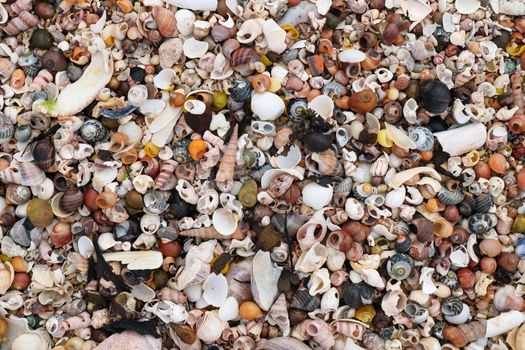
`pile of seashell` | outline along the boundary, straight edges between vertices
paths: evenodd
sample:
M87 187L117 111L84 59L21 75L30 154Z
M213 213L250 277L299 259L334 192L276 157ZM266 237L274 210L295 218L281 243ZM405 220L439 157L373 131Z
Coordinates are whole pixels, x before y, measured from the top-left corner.
M17 350L202 349L266 350L334 349L339 350L525 350L525 99L522 88L525 63L525 2L518 0L0 0L0 348Z

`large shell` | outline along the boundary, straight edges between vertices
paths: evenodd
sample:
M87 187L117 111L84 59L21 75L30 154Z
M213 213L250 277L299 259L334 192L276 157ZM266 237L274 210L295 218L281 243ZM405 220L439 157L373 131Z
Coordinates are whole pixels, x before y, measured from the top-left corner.
M21 163L16 161L12 161L10 167L0 171L0 180L5 183L11 183L20 184L26 186L37 186L43 182L46 177L44 171L32 163L27 162Z
M157 23L158 29L161 34L165 37L174 37L177 33L177 23L176 16L174 12L164 7L160 6L154 6L152 10L152 14Z
M282 268L280 267L274 267L270 257L270 252L258 251L253 260L253 266L251 282L254 299L261 308L266 311L269 310L276 298L278 293L277 283L281 274Z

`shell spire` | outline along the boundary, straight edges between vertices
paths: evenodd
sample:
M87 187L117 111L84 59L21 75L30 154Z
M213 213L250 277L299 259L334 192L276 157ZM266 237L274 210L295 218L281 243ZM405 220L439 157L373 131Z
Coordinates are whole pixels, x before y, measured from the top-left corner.
M164 161L160 170L160 172L155 181L155 189L160 189L165 185L169 178L174 172L177 166L178 166L178 162L172 159L167 159L169 160Z
M238 125L236 125L231 136L230 140L228 144L225 148L223 158L220 165L217 173L216 178L217 185L220 190L224 192L230 192L233 186L233 178L237 152L238 134Z

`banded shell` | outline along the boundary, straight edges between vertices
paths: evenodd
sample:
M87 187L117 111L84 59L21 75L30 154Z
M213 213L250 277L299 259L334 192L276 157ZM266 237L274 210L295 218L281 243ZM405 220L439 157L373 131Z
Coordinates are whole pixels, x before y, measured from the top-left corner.
M409 137L413 140L416 145L416 149L420 151L432 151L434 144L434 137L432 133L428 128L422 127L416 127L409 132Z
M411 273L414 265L413 261L411 257L405 254L398 253L390 257L388 261L386 266L389 276L397 280L402 280L407 278Z
M37 166L43 170L48 170L55 162L55 148L53 143L46 139L42 139L44 140L40 140L33 144L32 151L33 157Z
M442 203L446 205L455 205L461 203L465 197L465 196L464 192L460 189L452 190L448 190L444 188L439 192L438 193L438 198L441 202Z
M475 197L475 212L480 213L488 213L493 204L492 195L490 194L481 194Z
M0 143L2 143L9 139L13 136L14 132L14 126L10 118L2 114L0 114Z
M459 297L449 297L442 302L441 309L442 313L446 316L454 316L458 315L462 312L463 308L463 303Z

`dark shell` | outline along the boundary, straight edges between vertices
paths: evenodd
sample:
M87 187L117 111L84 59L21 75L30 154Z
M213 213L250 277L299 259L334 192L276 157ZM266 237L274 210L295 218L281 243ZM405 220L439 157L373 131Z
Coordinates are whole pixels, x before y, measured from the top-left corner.
M82 206L84 199L84 195L79 189L75 188L69 188L64 191L63 195L59 201L59 205L60 209L66 213L69 213L75 211Z
M465 197L464 193L461 189L457 189L452 191L446 189L442 189L437 195L440 202L446 205L455 205L461 203Z
M400 253L407 253L412 245L412 242L409 236L403 235L399 235L395 243L395 250Z
M296 122L300 122L304 119L304 115L306 111L308 108L308 104L306 100L302 99L298 99L293 101L290 105L289 110L289 115L291 120Z
M282 238L282 234L273 228L270 224L269 226L265 226L263 230L257 235L257 240L256 247L264 251L269 251L280 243Z
M458 209L461 215L465 217L469 216L473 213L475 209L476 203L475 199L470 195L469 196L465 196L465 199L458 205Z
M64 71L67 67L67 61L63 54L56 50L49 50L41 57L42 66L46 69L53 71Z
M107 139L109 135L109 131L104 127L100 121L92 119L88 119L90 120L85 121L80 130L80 135L88 142L94 144L103 141Z
M314 131L310 131L304 136L303 141L305 145L310 151L315 152L322 152L328 149L332 144L333 139L331 135L323 134Z
M459 297L448 297L448 298L444 300L441 306L441 310L444 315L447 316L454 316L458 315L462 312L463 308L463 303Z
M409 137L415 142L417 150L422 151L432 151L434 144L434 137L432 133L428 128L424 127L416 127L409 132Z
M443 51L450 43L450 34L446 31L445 31L443 27L439 26L440 27L437 27L433 34L433 35L436 39L438 44L436 47L436 51Z
M207 130L209 129L211 123L212 117L212 113L211 108L207 107L203 114L197 115L188 112L184 113L185 120L187 124L191 129L197 133L203 134Z
M32 154L36 165L43 170L48 170L55 162L55 148L52 142L46 139L37 141L33 144L32 149Z
M104 108L100 110L100 114L104 117L114 120L118 120L129 115L134 112L137 108L137 106L129 105L127 106L122 108L116 109L106 109Z
M488 213L493 204L492 199L492 195L490 194L482 194L475 197L475 212L478 213Z
M396 123L401 119L402 115L402 107L400 103L396 101L389 101L384 107L385 114L384 115L385 121L391 124L395 124Z
M229 91L230 96L234 102L244 102L250 99L251 97L252 90L250 84L244 80L237 80L233 81Z
M168 209L169 205L165 196L162 192L154 190L150 190L145 194L143 198L144 204L144 211L148 214L154 214L152 215L160 214Z
M38 61L30 65L24 66L22 68L27 77L31 77L32 78L36 77L42 68L42 65L39 59Z
M168 201L169 205L169 212L173 217L177 219L181 219L185 217L190 216L193 211L194 211L194 207L181 199L177 191L172 191L170 197Z
M418 241L424 243L430 241L433 237L432 226L433 226L431 221L425 218L417 218L412 220L408 226L410 230L416 234Z
M129 219L117 225L115 229L115 233L116 239L124 241L133 241L141 234L141 230L139 221L133 219Z
M420 89L421 93L421 97L423 105L428 112L435 114L439 114L443 112L448 108L452 98L451 92L445 84L440 81L434 80L429 81L422 81Z
M445 321L440 320L436 320L435 323L435 324L431 329L431 334L436 337L440 339L444 339L443 334L443 330L447 324Z
M468 220L468 227L471 232L477 235L481 235L488 231L491 227L492 223L490 216L484 213L476 213L471 216Z
M181 139L176 142L173 147L174 157L174 158L177 162L182 164L187 163L190 159L188 148L191 141L192 140L186 139Z
M296 291L292 297L290 305L293 308L301 310L308 312L311 312L320 307L321 296L318 294L312 297L309 293L308 289L302 288Z
M356 309L364 305L364 304L361 298L361 285L355 284L351 284L347 282L343 287L343 298L345 302L345 304L351 307Z
M458 288L460 286L459 281L457 274L453 271L448 271L447 273L440 278L441 282L446 285L453 290Z
M160 228L157 234L160 238L165 240L172 241L176 240L178 237L178 232L176 228L174 227L168 226L166 227Z
M388 259L386 268L389 275L391 277L398 280L402 280L408 277L412 271L414 265L412 258L408 255L399 253L392 256Z
M53 45L53 36L47 30L43 29L36 29L33 33L30 40L30 48L31 48L46 49L44 50L50 49Z
M288 270L283 270L279 278L278 283L278 291L286 293L296 289L300 282L298 275Z

